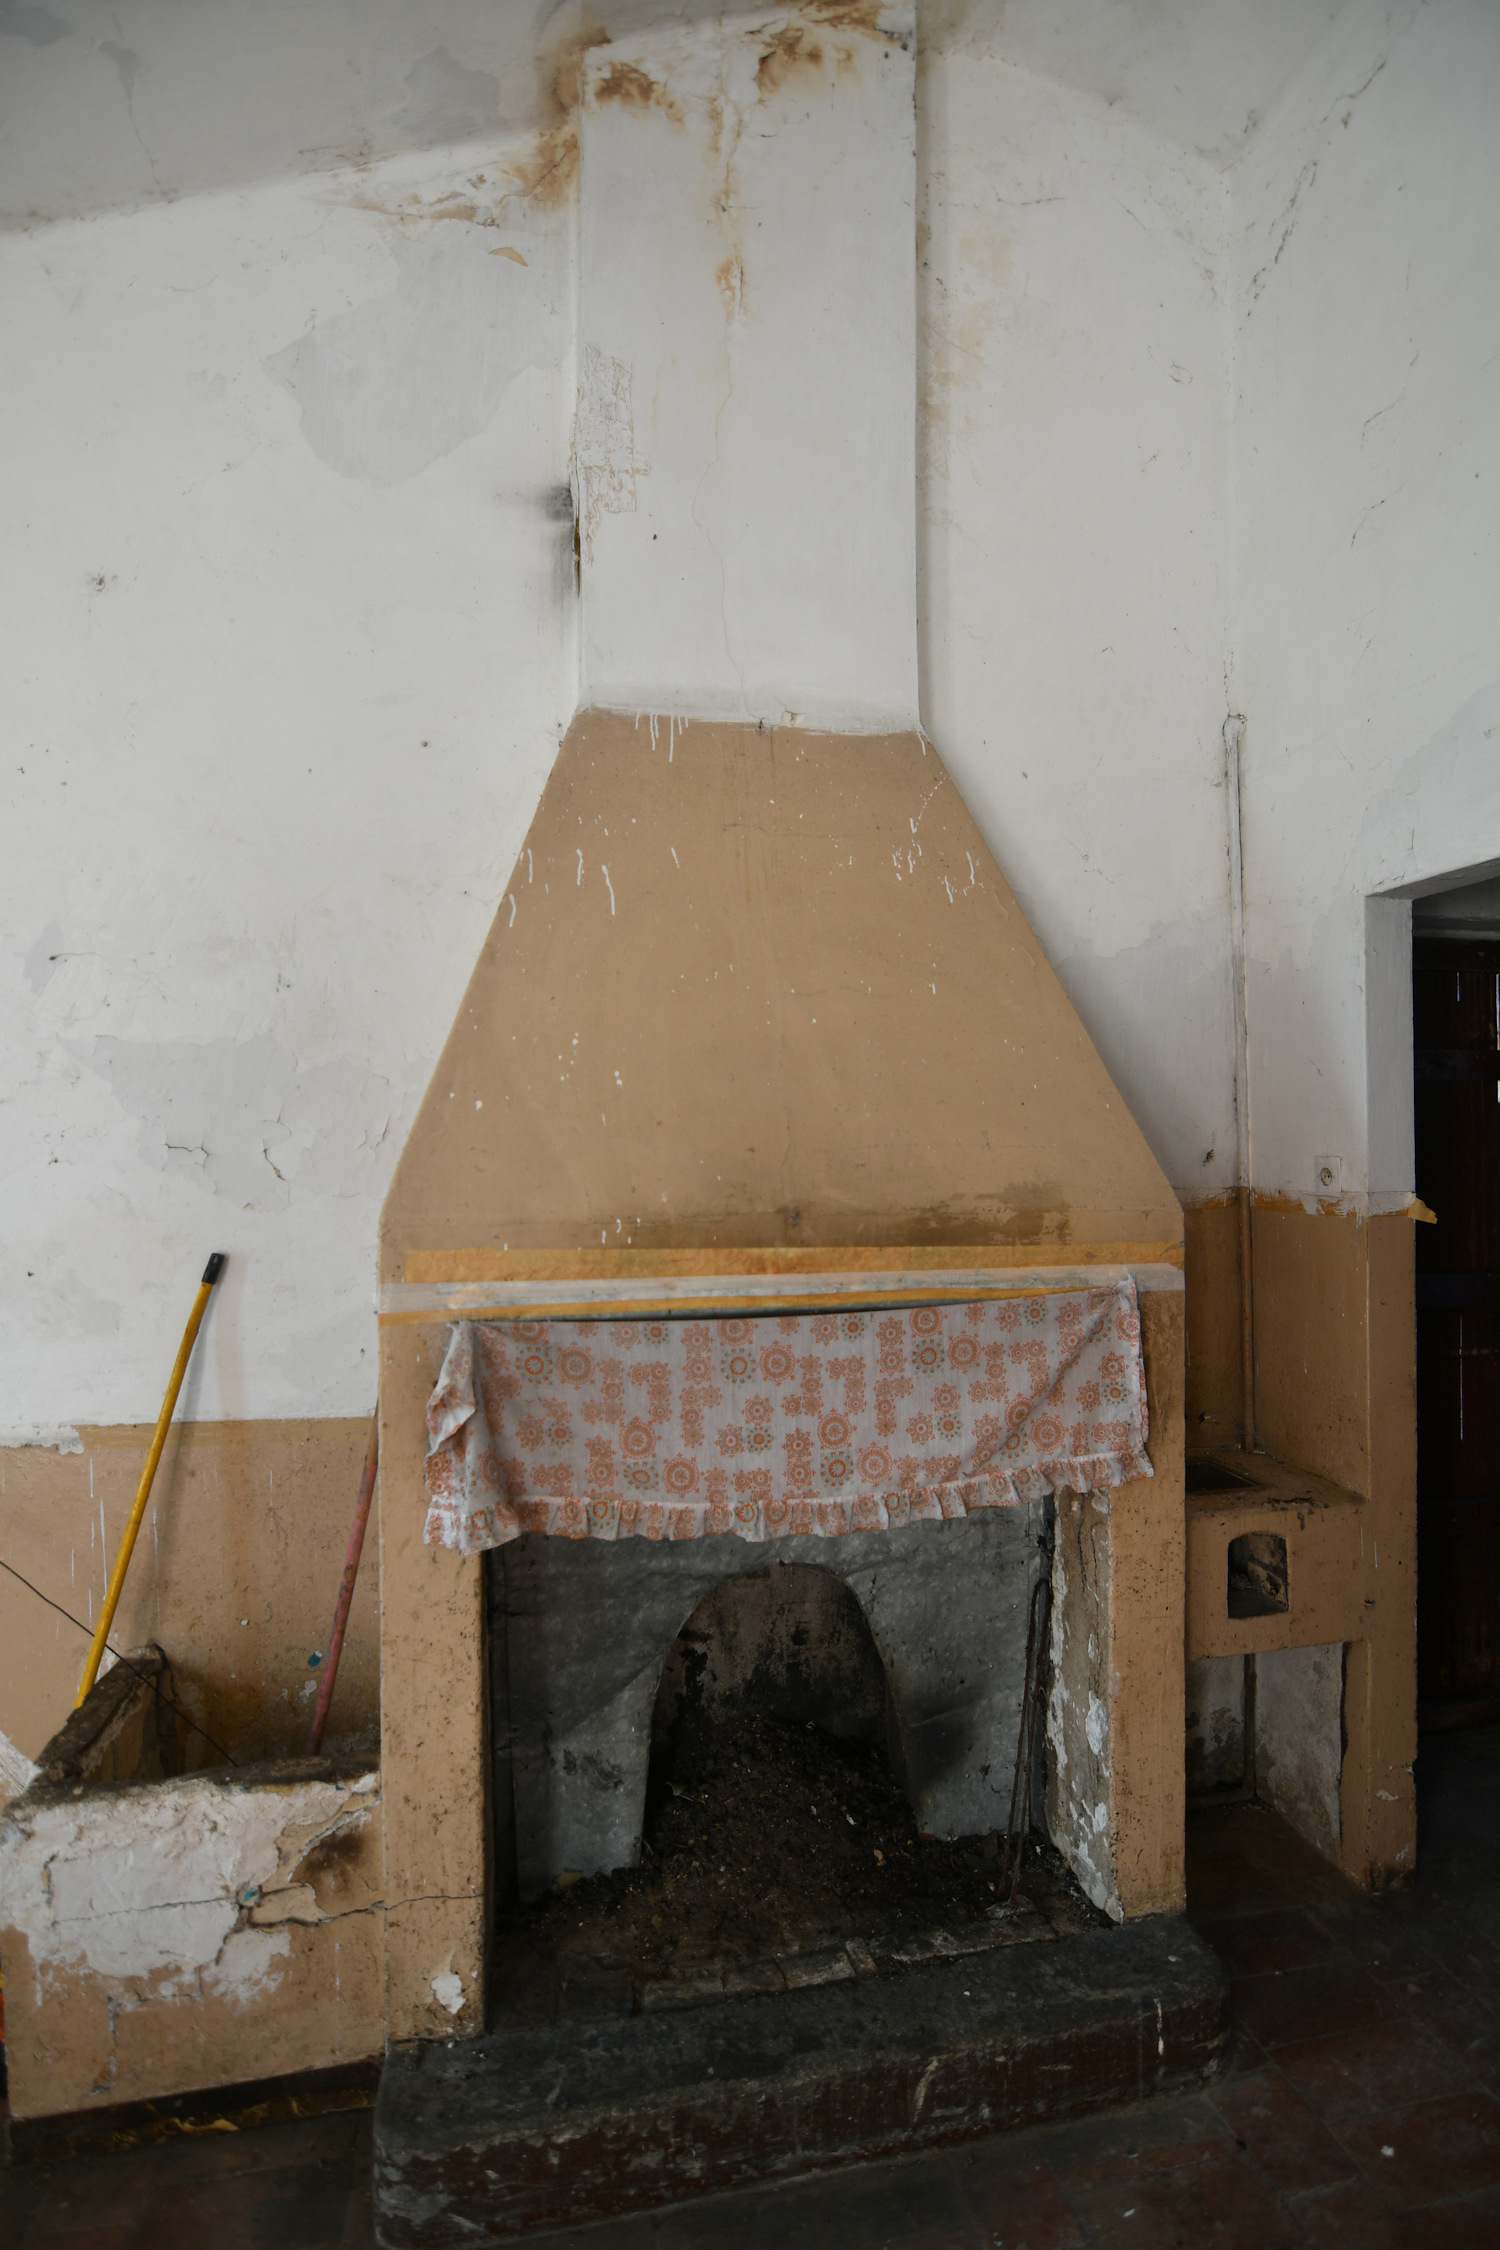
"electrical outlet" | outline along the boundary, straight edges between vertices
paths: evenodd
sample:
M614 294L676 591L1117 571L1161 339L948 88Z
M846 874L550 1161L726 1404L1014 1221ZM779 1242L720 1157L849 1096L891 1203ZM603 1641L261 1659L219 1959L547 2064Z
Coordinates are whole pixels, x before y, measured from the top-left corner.
M1323 1197L1336 1197L1342 1194L1343 1180L1342 1158L1337 1155L1324 1154L1315 1156L1314 1163L1315 1180L1317 1193Z

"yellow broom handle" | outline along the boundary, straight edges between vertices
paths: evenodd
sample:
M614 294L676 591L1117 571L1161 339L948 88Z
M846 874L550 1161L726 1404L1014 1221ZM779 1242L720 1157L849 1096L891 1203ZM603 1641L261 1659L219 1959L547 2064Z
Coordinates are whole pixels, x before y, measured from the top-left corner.
M75 1710L83 1703L95 1682L182 1383L206 1306L225 1263L225 1253L213 1253L208 1260L184 1333L160 1412L151 1445L107 1589L75 1700Z

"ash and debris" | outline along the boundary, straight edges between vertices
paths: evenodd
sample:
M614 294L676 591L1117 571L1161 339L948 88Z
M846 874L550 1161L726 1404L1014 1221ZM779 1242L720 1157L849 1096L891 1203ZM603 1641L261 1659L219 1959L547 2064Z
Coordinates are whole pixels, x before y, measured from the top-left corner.
M531 1904L502 1909L496 1933L495 2018L543 2021L567 2012L624 2013L884 1972L915 1962L1104 1925L1108 1918L1088 1903L1053 1848L1034 1834L1028 1841L1020 1897L1011 1905L994 1836L945 1841L920 1835L883 1749L764 1714L682 1724L651 1770L641 1867L573 1881Z

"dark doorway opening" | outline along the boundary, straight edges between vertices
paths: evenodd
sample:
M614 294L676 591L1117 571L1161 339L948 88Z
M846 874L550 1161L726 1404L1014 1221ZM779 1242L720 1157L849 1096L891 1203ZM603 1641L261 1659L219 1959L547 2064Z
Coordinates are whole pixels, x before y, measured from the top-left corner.
M1414 918L1413 999L1416 1192L1437 1219L1416 1229L1418 1423L1419 1685L1425 1726L1500 1714L1500 896L1494 883L1419 903Z

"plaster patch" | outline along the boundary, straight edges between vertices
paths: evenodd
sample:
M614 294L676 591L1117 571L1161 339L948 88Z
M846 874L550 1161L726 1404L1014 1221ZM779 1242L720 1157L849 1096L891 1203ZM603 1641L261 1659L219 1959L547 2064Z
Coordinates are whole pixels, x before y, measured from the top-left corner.
M23 973L33 992L39 995L56 972L57 964L65 949L64 933L56 920L48 922L26 954L23 961Z
M293 1186L336 1197L358 1196L368 1189L371 1163L390 1119L390 1083L357 1062L340 1058L306 1065L268 1034L251 1039L148 1043L99 1038L91 1043L88 1059L126 1111L139 1119L141 1156L153 1169L194 1179L243 1209L282 1210L292 1201Z
M1334 1858L1341 1833L1340 1791L1343 1754L1344 1649L1340 1643L1257 1653L1254 1659L1256 1678L1254 1757L1256 1788L1310 1841Z
M585 560L591 560L600 513L634 512L636 505L635 474L649 472L649 465L635 459L631 369L625 362L612 358L593 345L584 345L579 390L574 451L581 544Z
M274 1930L248 1929L233 1932L224 1942L215 1961L204 1970L204 1985L209 1991L245 2006L281 1980L282 1968L290 1953L290 1933L283 1928Z
M389 246L397 277L392 289L319 323L263 363L267 374L298 402L303 436L316 456L340 475L383 487L411 478L487 429L511 383L528 367L557 365L565 347L564 327L544 268L493 256L487 225L467 222L470 211L437 205L430 216L452 218L419 241L396 240Z
M1085 1728L1086 1736L1091 1749L1096 1756L1102 1756L1108 1740L1108 1715L1106 1707L1098 1697L1091 1692Z
M307 1783L273 1789L249 1789L203 1777L131 1790L92 1793L71 1804L12 1805L0 1833L0 1921L24 1933L39 1978L81 1968L111 1978L214 1971L236 1988L287 1943L285 1933L256 1931L254 1946L231 1945L248 1898L294 1889L291 1878L313 1842L348 1823L350 1791L333 1783ZM287 1918L307 1918L294 1897Z
M1052 1681L1046 1722L1050 1769L1047 1790L1048 1830L1090 1900L1117 1920L1122 1912L1114 1869L1109 1707L1102 1690L1110 1673L1106 1648L1100 1642L1108 1634L1111 1578L1109 1527L1096 1499L1067 1496L1059 1500L1055 1520L1051 1645Z
M469 68L457 61L443 46L424 54L406 75L407 97L391 120L418 148L441 147L477 139L495 130L500 112L500 86L492 72Z
M451 2015L457 2015L463 2004L463 1987L461 1978L456 1972L448 1971L434 1976L431 1980L431 1990L437 2003Z
M0 1428L0 1448L15 1447L35 1447L67 1454L82 1454L84 1450L81 1434L75 1426L62 1424L29 1424Z

